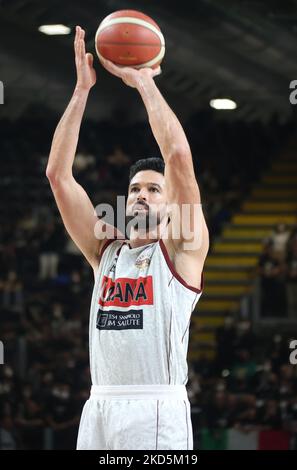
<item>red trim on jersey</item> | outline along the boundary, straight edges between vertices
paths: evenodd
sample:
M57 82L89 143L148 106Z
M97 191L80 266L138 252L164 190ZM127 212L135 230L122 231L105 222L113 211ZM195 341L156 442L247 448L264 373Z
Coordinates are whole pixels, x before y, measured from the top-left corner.
M159 240L159 241L162 252L164 256L166 262L170 270L176 279L185 287L195 292L196 293L201 293L203 289L203 282L204 284L203 277L203 272L201 275L201 288L199 289L189 285L177 272L169 256L168 252L164 243L162 239Z

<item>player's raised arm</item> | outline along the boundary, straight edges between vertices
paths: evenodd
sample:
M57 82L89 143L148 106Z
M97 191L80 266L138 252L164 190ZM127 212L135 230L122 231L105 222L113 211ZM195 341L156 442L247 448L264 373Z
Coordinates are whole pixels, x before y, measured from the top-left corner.
M50 154L46 171L57 205L67 231L95 271L98 265L99 255L103 240L95 237L94 228L96 223L96 235L100 230L100 222L94 212L94 208L87 194L81 185L77 183L72 174L72 168L76 151L81 123L90 89L96 82L96 73L93 67L93 55L85 52L84 30L77 25L74 44L76 69L77 73L77 83L72 97L56 129L52 143Z
M151 128L165 162L165 180L168 199L168 203L180 207L188 205L190 221L188 222L189 230L192 234L192 239L187 237L187 242L192 241L191 246L196 246L194 250L203 263L209 247L208 229L206 225L201 206L200 192L195 175L190 147L183 129L179 121L161 94L153 78L160 73L160 68L155 69L145 68L138 70L128 67L119 67L109 61L102 59L102 63L109 72L123 80L126 85L137 89L141 96L147 111ZM177 250L183 250L185 245L184 233L181 227L180 238L175 238L174 245ZM180 219L182 227L182 216Z

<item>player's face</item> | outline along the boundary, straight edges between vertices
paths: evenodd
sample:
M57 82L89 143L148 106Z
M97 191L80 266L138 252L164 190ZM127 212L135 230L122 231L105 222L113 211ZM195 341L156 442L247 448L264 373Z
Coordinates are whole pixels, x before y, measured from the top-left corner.
M137 217L141 218L145 217L146 221L151 216L156 218L158 225L161 221L167 212L166 198L165 179L162 174L152 170L145 170L137 173L131 181L128 190L128 195L126 212L127 216Z

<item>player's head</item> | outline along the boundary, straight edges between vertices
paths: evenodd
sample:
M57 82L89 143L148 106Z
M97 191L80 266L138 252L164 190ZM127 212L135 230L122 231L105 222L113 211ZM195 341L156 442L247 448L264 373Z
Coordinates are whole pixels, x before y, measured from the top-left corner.
M144 220L152 226L156 224L159 225L167 213L167 200L164 175L165 167L164 161L160 158L151 158L141 159L135 162L130 168L127 204L126 212L128 216L136 217L140 220Z

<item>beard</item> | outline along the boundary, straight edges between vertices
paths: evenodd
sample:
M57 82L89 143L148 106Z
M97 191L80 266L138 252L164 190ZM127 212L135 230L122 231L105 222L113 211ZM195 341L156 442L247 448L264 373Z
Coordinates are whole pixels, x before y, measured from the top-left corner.
M127 232L131 233L130 232L132 226L134 230L140 232L148 232L155 229L161 222L161 217L159 213L153 213L149 208L145 210L134 209L133 215L126 215L126 222Z

